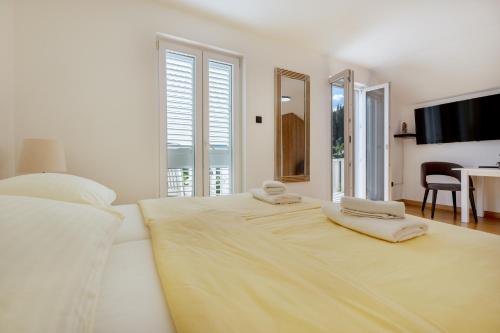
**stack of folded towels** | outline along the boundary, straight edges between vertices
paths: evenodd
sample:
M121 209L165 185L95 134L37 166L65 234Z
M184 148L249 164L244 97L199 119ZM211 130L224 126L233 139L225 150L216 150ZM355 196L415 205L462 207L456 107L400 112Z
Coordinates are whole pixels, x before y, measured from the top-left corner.
M285 184L281 183L283 182L269 180L264 182L261 188L252 189L251 192L254 198L272 204L286 204L297 203L302 201L302 197L300 195L293 193L288 193Z
M340 225L367 235L392 242L400 242L423 235L428 231L428 225L424 219L409 215L405 215L405 208L404 203L392 201L374 201L350 197L343 197L340 204L330 203L325 203L322 208L323 213L334 222Z

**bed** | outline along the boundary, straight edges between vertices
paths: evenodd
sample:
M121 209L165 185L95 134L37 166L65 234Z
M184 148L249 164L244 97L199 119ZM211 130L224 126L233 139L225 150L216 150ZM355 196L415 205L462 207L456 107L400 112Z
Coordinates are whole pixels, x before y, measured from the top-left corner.
M302 204L273 206L253 199L249 193L219 198L170 198L142 201L138 204L107 207L58 202L61 198L42 199L3 197L0 188L0 227L3 232L13 230L19 235L27 230L14 219L26 220L36 225L38 234L44 234L43 246L60 240L61 232L65 232L63 247L55 243L50 249L65 248L72 239L89 246L87 237L76 231L58 229L56 235L39 221L49 221L59 228L69 220L88 225L94 238L97 234L107 245L99 248L99 272L93 273L92 288L87 292L86 301L95 300L95 305L86 304L84 317L79 309L65 326L43 317L53 332L272 332L378 332L382 331L439 332L500 331L500 237L494 235L427 220L429 230L427 235L396 244L363 235L333 223L319 209L321 201L306 199ZM0 314L0 330L7 332L38 332L29 328L16 330L12 323L21 324L27 313L15 312L4 296L11 295L9 286L20 277L31 283L24 265L14 265L18 275L0 277L0 307L12 312ZM13 239L1 234L4 239L0 244L0 268L9 267L4 259L15 260L6 241ZM57 269L78 270L79 261L72 259L67 252ZM81 250L70 254L90 260L93 254ZM35 267L38 280L45 275L42 267ZM22 240L32 245L36 233ZM124 217L119 225L112 221L118 216ZM16 247L24 252L25 245ZM29 319L33 315L26 309Z
M473 329L486 332L495 331L500 327L500 320L497 315L500 310L500 265L498 261L500 254L500 237L428 220L431 228L426 236L399 244L394 244L369 237L331 223L315 205L307 205L298 209L288 209L269 207L259 202L253 202L247 193L224 199L217 199L207 204L205 199L161 199L155 203L157 209L152 214L159 218L167 212L169 221L187 209L187 221L193 218L192 212L226 210L226 215L239 212L260 229L292 245L294 249L321 260L329 266L336 267L344 279L353 281L379 296L397 305L398 311L402 308L412 313L403 315L405 321L410 315L412 322L404 325L417 325L408 331L442 331L467 332ZM174 322L164 297L159 276L153 259L151 236L143 221L139 207L135 204L116 207L127 217L117 234L103 280L102 292L97 311L95 332L108 332L118 328L123 332L134 332L140 329L150 332L174 332ZM197 331L187 323L178 324L182 331ZM203 306L198 309L191 307L193 322L196 318L196 311L208 311ZM384 312L391 317L393 312ZM282 328L274 331L289 331ZM466 314L457 317L457 313ZM239 207L235 201L242 203Z

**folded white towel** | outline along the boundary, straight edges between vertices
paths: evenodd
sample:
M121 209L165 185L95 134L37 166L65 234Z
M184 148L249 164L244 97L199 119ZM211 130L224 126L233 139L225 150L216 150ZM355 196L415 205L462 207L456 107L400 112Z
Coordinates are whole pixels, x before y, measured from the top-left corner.
M281 194L286 193L287 189L285 184L279 181L268 180L263 182L262 187L265 192L269 194Z
M403 217L396 217L388 214L374 213L361 212L361 211L347 209L341 207L340 209L343 214L355 216L360 217L372 218L383 219L400 219Z
M263 188L263 189L266 193L271 195L282 194L286 193L286 189L285 188L281 188L275 187L277 188L270 187L268 188Z
M342 213L339 204L329 203L325 203L322 207L322 211L329 219L338 224L345 227L373 237L392 242L400 242L414 238L425 234L428 229L428 224L421 218L415 216L407 215L404 219L394 220L386 220L361 217L347 215Z
M267 194L261 187L256 189L252 189L251 192L254 198L272 204L286 204L297 203L302 201L302 197L298 194L291 193L275 194Z
M346 214L363 217L368 217L384 219L405 218L405 206L403 202L389 201L374 201L351 197L342 197L340 205L342 212Z
M279 181L269 180L267 180L263 182L262 186L264 189L269 188L282 188L286 190L286 185L283 183Z

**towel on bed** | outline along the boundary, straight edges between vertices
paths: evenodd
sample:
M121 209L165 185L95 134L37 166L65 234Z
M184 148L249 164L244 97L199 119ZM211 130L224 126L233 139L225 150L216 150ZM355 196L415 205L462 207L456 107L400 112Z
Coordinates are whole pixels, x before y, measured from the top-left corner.
M376 220L371 218L356 216L350 216L342 213L339 205L332 203L325 203L322 207L322 211L329 219L338 224L345 227L373 237L392 242L400 242L414 238L425 234L428 229L428 225L420 218L408 215L404 219L394 220Z
M369 217L383 219L405 218L405 206L403 202L389 201L375 201L351 197L342 197L340 205L342 213L355 216L364 217Z
M251 190L253 197L259 200L272 204L287 204L298 203L302 201L302 197L298 194L293 193L271 194L266 193L263 189L259 188Z
M272 195L282 194L286 193L286 189L282 188L274 188L270 187L272 188L263 188L263 189L267 194Z
M287 189L285 184L279 181L278 181L266 180L268 181L264 181L262 187L264 191L268 194L280 194L284 193L288 190Z

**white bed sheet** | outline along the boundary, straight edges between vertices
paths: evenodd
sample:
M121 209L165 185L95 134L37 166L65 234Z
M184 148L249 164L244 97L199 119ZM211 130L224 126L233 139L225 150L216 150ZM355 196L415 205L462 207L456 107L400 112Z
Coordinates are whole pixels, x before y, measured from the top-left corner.
M174 333L175 329L173 325L156 270L150 240L128 241L113 246L108 263L104 271L101 290L96 312L94 329L94 333L135 333L139 332L158 333Z
M99 298L96 311L94 329L94 333L134 333L138 332L157 333L175 333L175 329L168 309L157 273L153 255L149 232L143 222L140 209L136 204L113 207L126 217L117 232L103 276Z
M113 206L113 208L124 215L124 219L120 228L117 232L116 236L114 240L114 244L119 244L124 242L140 240L145 240L150 239L150 235L149 231L143 222L142 214L138 205L136 204L130 204L124 205Z

